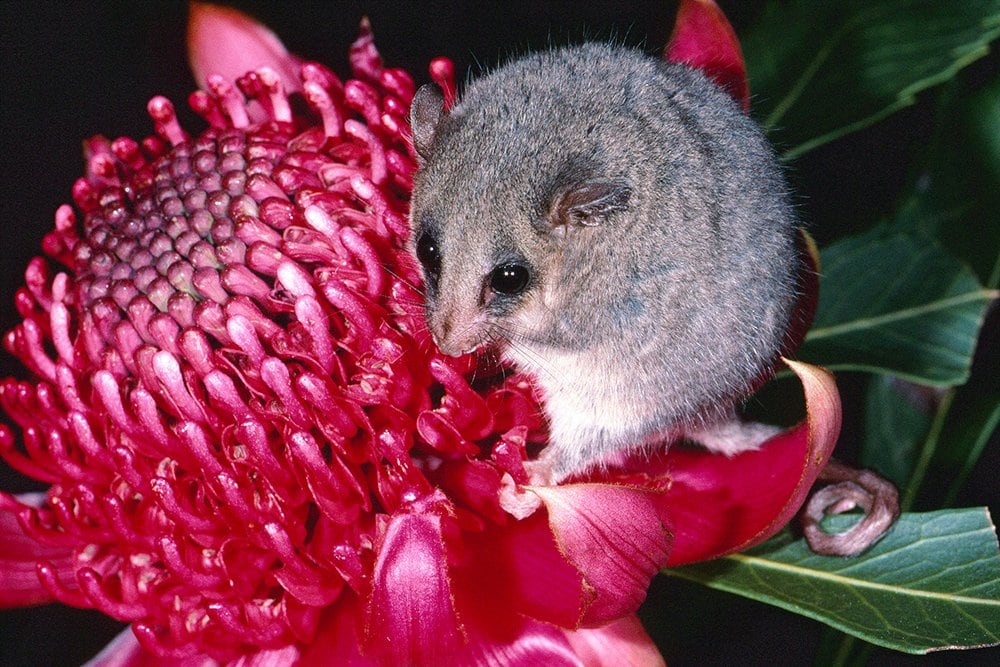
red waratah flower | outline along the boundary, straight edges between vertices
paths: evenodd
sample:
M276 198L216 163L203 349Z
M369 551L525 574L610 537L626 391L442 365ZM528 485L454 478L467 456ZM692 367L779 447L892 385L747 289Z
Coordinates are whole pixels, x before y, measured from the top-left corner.
M556 486L529 486L524 466L544 443L544 426L529 381L434 351L420 315L418 273L405 248L412 171L407 115L415 84L406 72L384 67L366 24L350 50L354 78L342 82L325 67L290 57L272 33L232 10L196 4L192 9L191 54L204 86L189 102L210 126L194 137L181 128L169 101L155 97L148 106L158 135L144 140L93 138L86 143L88 167L42 246L50 261L34 259L16 299L23 322L5 337L6 347L36 375L32 382L3 381L0 402L18 429L0 429L0 453L14 469L51 485L44 495L0 497L0 605L8 607L54 601L98 610L132 624L95 664L211 663L268 664L609 664L657 664L661 659L634 614L657 570L742 549L773 535L795 513L832 450L840 424L840 400L828 373L790 361L805 390L808 418L755 451L731 458L680 448ZM745 102L741 55L728 24L711 2L686 2L667 56L701 66ZM536 498L537 511L515 519L500 501L511 492ZM452 98L454 91L450 62L437 59L429 70Z

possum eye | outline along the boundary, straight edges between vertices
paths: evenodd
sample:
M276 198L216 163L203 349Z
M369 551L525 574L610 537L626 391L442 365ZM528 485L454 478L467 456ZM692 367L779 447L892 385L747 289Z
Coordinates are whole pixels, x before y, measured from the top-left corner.
M440 274L441 266L441 254L440 247L436 238L430 232L424 232L420 236L417 242L416 251L417 257L429 278L436 280Z
M496 293L508 296L514 296L524 292L530 280L530 272L526 266L516 263L508 263L495 267L489 275L489 286Z

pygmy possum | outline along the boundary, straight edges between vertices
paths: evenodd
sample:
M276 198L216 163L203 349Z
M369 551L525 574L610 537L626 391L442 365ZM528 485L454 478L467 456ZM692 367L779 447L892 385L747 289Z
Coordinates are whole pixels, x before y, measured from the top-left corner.
M474 80L455 107L445 111L442 93L433 83L418 89L410 112L417 163L411 206L412 244L423 273L428 326L439 349L458 356L488 345L535 380L541 390L551 437L534 471L552 483L665 439L683 437L728 456L757 447L778 429L739 419L734 408L768 378L788 345L802 260L797 247L797 222L780 166L761 130L728 94L698 71L621 46L591 43L527 55Z

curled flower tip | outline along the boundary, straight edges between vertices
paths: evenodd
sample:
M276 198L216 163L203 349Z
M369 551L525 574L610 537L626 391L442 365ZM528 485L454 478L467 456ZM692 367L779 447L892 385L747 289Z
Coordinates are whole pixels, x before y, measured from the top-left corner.
M83 609L92 608L93 604L88 599L79 589L69 587L63 584L58 572L58 568L52 563L48 561L40 561L37 565L37 576L42 586L51 598L69 606Z
M336 139L341 136L343 128L343 118L340 110L335 102L322 85L316 82L307 80L304 85L304 94L309 105L320 114L323 124L324 137Z
M345 83L344 97L346 104L351 108L361 113L369 127L375 129L381 126L381 112L378 94L374 88L361 81L352 80Z
M369 148L370 158L371 180L377 185L383 184L387 177L387 168L385 154L382 144L367 126L352 120L347 120L344 127L348 135L366 144Z
M271 114L274 120L281 122L292 122L292 113L290 108L289 101L280 78L275 70L268 67L264 67L257 70L258 77L263 86L271 107Z
M448 111L454 103L456 98L456 87L454 75L454 63L449 59L444 57L440 57L432 60L429 66L429 70L431 78L441 89L444 95L444 110Z
M222 112L214 97L204 90L198 90L191 93L188 98L189 107L204 120L213 127L221 129L227 127L226 117Z
M380 78L383 65L383 61L374 43L374 38L370 21L367 16L363 16L359 25L358 35L350 47L349 60L355 75L362 79L371 83L378 83Z
M383 69L381 77L381 85L394 96L385 98L386 104L394 104L397 100L406 105L410 104L415 92L415 85L412 79L406 71L398 68Z
M113 154L122 162L128 165L131 169L136 170L142 169L145 165L147 159L142 154L139 144L133 139L128 137L121 137L112 141L110 147Z
M56 222L55 229L47 234L42 240L42 253L63 265L67 265L74 260L69 250L76 244L75 222L76 218L73 214L73 208L68 204L63 204L56 212L55 218ZM71 223L69 227L63 227L67 222Z
M733 97L745 111L749 112L749 92L744 61L739 42L730 24L722 11L713 0L681 0L673 32L664 52L664 56L668 61L683 63L700 70Z
M245 128L249 126L250 121L244 100L237 88L221 75L215 74L207 76L207 86L210 91L220 102L230 120L230 125L235 128Z
M188 140L188 136L179 123L173 104L166 98L162 96L155 96L147 103L147 110L154 123L155 128L158 134L172 145L176 146Z

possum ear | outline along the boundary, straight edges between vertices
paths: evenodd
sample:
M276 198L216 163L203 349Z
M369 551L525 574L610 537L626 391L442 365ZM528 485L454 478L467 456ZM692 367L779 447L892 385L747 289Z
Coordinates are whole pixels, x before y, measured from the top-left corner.
M606 222L615 212L627 210L631 190L628 185L620 181L597 179L576 184L560 192L554 199L549 220L554 227L564 229L573 225L595 226Z
M435 135L437 127L444 115L444 97L442 91L436 84L431 83L422 86L417 91L412 101L410 115L413 143L416 155L421 165L428 160Z

